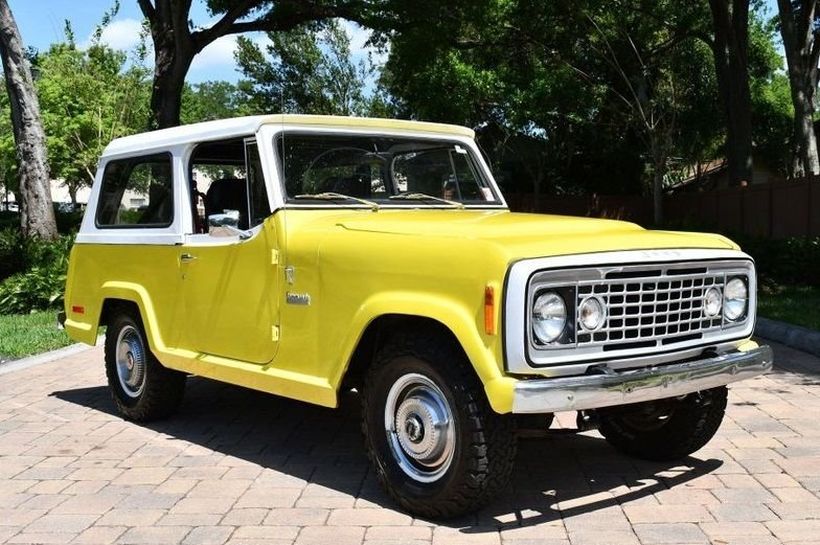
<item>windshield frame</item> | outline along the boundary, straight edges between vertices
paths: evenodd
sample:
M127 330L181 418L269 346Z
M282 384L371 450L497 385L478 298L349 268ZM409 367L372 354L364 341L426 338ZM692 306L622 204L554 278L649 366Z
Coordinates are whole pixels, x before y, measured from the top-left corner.
M372 208L352 198L348 201L339 200L331 202L319 200L312 202L304 197L288 196L286 187L287 165L283 168L281 138L287 140L288 136L313 136L320 137L324 135L336 137L379 137L410 140L430 140L448 147L457 145L464 149L468 156L468 165L484 186L488 188L494 197L494 201L473 201L461 202L462 206L455 207L451 204L434 200L388 199L393 194L389 193L383 198L367 199L378 204L378 209L446 209L451 210L474 209L508 209L507 204L488 168L483 156L477 149L473 139L455 134L441 134L405 131L375 131L371 129L307 127L282 126L268 136L273 155L273 166L280 206L287 209L320 209L335 208L367 209Z

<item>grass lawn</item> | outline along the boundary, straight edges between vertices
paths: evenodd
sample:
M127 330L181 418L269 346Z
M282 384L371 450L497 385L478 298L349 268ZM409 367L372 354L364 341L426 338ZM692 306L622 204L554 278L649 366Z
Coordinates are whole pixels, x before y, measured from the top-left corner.
M764 317L806 327L820 331L820 287L796 286L778 286L773 288L765 287L759 291L758 314Z
M73 344L64 331L57 329L56 320L57 311L40 311L24 315L0 315L0 361L19 358L26 356L40 353Z

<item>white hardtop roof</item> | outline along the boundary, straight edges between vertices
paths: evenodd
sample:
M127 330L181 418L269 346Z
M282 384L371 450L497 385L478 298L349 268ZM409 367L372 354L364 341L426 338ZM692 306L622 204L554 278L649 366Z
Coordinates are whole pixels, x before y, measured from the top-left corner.
M302 126L324 126L330 128L370 129L388 131L433 133L474 138L474 131L466 127L436 123L390 119L288 114L277 114L240 117L197 123L127 136L113 140L104 150L103 156L131 153L138 151L217 139L252 135L263 125Z

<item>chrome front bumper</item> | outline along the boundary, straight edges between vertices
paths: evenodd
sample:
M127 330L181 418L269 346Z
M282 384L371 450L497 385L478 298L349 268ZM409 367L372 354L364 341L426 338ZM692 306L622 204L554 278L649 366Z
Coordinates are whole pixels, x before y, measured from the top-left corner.
M771 369L773 362L772 349L766 345L743 352L733 352L718 356L689 362L644 368L620 372L551 379L521 380L516 383L514 391L513 413L548 413L592 409L680 396L690 393L717 387L759 375Z

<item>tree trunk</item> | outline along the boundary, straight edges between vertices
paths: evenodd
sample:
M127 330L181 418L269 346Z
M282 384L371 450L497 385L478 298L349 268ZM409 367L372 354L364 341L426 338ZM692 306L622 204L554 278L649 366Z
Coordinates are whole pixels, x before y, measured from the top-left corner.
M19 183L18 199L20 207L21 229L24 238L37 237L50 240L58 236L50 192L46 142L40 116L39 105L28 63L24 55L23 44L15 21L6 0L0 0L0 50L10 104L12 124L17 151Z
M781 23L780 27L786 56L791 95L795 113L793 135L794 166L792 176L799 177L820 174L820 160L818 156L817 141L813 123L815 94L818 82L818 58L820 54L820 46L815 38L814 30L816 2L804 2L796 13L790 0L778 0Z
M180 124L181 100L186 75L196 53L189 34L176 33L173 29L170 21L164 21L151 30L155 49L155 67L151 100L151 116L149 129L159 129L177 126Z
M740 185L744 181L751 184L752 176L752 140L751 99L748 68L748 24L749 0L709 0L714 26L714 40L711 44L714 58L720 97L723 104L726 117L726 144L725 149L730 185Z
M805 93L798 90L792 84L792 98L795 111L793 135L797 169L794 174L797 178L820 174L820 162L818 154L816 135L814 130L813 115L814 111L813 100L805 100Z
M79 188L79 184L68 184L67 188L72 206L72 210L77 210L77 193Z

